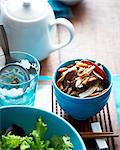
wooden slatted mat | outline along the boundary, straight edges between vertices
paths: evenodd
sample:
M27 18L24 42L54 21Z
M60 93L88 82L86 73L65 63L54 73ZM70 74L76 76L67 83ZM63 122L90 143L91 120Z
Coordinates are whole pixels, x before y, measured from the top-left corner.
M80 121L76 120L69 116L61 109L57 102L53 92L53 88L52 88L51 84L48 85L39 85L36 95L35 107L38 108L46 110L50 112L52 112L60 116L66 120L72 125L73 125L78 132L84 132L91 131L91 123L96 122L100 122L101 127L103 132L113 132L111 120L110 115L110 113L109 102L99 113L92 117L87 120L83 121ZM84 140L86 146L88 150L97 150L95 140L87 139L88 140ZM114 138L106 138L106 141L108 145L109 150L115 150Z
M66 114L60 107L56 101L56 99L52 91L52 110L53 112L67 120L67 121L75 127L78 132L84 132L91 131L91 123L96 122L100 122L100 123L102 130L102 131L107 132L111 131L111 132L113 131L111 123L109 108L108 104L97 114L89 119L85 121L79 121L74 119ZM90 140L86 139L88 140L84 140L85 143L88 150L96 150L96 146L95 141L94 139L91 143L91 138ZM106 138L106 141L108 145L109 150L115 150L115 148L114 139L112 138Z

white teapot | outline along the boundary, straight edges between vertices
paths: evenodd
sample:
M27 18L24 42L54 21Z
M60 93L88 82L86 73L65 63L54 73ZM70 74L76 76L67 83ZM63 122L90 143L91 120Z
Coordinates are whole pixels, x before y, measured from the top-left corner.
M73 38L74 34L74 28L71 22L66 19L62 18L55 19L55 17L52 9L48 2L45 0L7 0L1 7L1 14L0 19L1 17L1 23L4 27L7 35L9 46L10 51L15 50L24 51L31 54L37 58L37 59L42 60L47 57L50 53L65 46L70 43ZM62 25L67 29L69 33L69 37L63 42L59 44L55 44L53 41L51 34L52 27L59 24Z

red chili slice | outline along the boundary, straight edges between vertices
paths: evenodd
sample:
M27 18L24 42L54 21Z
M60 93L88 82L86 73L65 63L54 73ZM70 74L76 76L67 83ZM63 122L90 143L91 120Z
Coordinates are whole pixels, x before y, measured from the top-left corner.
M106 75L104 71L96 64L90 61L86 60L81 60L82 62L87 64L90 65L94 65L95 67L94 71L98 74L104 79L102 80L107 80L106 77Z

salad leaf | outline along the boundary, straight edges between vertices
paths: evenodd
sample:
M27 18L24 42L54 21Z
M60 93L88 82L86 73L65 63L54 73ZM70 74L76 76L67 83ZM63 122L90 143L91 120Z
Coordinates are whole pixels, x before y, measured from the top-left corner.
M15 148L19 147L20 143L21 145L22 140L20 136L10 135L10 133L8 133L7 136L2 135L2 148L3 148L7 150L15 149Z
M20 150L27 150L31 148L31 147L34 143L32 139L32 137L31 137L26 136L22 138L22 142L20 146Z
M44 136L47 130L47 124L44 123L41 118L39 118L35 125L34 129L31 132L28 136L21 136L23 137L14 134L13 132L8 132L7 134L1 135L0 142L0 150L31 150L71 150L73 148L73 144L70 142L70 138L67 136L55 136L53 137L49 140L45 140Z
M11 135L10 131L6 136L4 135L2 135L2 140L0 142L1 143L0 146L0 150L3 149L7 150L11 150L19 147L20 145L20 149L23 150L27 149L27 148L31 146L29 145L32 145L32 138L30 137L24 136L26 137L15 136L17 135ZM26 146L27 144L27 147Z
M36 123L35 127L31 134L32 135L37 135L35 136L39 137L40 140L43 140L44 138L45 133L47 130L47 124L44 123L40 117Z
M57 150L71 150L73 148L73 144L70 142L70 138L68 136L58 137L60 136L55 136L51 138L51 143L52 147L53 147Z
M23 150L29 149L30 147L30 145L25 141L24 140L20 146L20 149Z
M48 147L50 142L47 142L47 144L44 140L44 137L45 133L47 130L47 124L44 123L40 117L38 120L39 121L37 121L34 129L30 135L33 136L34 140L34 144L32 146L33 149L41 150L45 150L45 146L47 148Z

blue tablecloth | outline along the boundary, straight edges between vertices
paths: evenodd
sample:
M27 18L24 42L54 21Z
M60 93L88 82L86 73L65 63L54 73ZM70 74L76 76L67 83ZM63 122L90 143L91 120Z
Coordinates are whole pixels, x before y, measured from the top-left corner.
M73 15L70 7L62 3L57 0L48 0L49 3L53 9L53 10L57 19L59 17L69 18L73 17Z
M116 108L118 116L118 123L120 128L120 75L114 75L113 78L113 89L114 99L116 103Z

